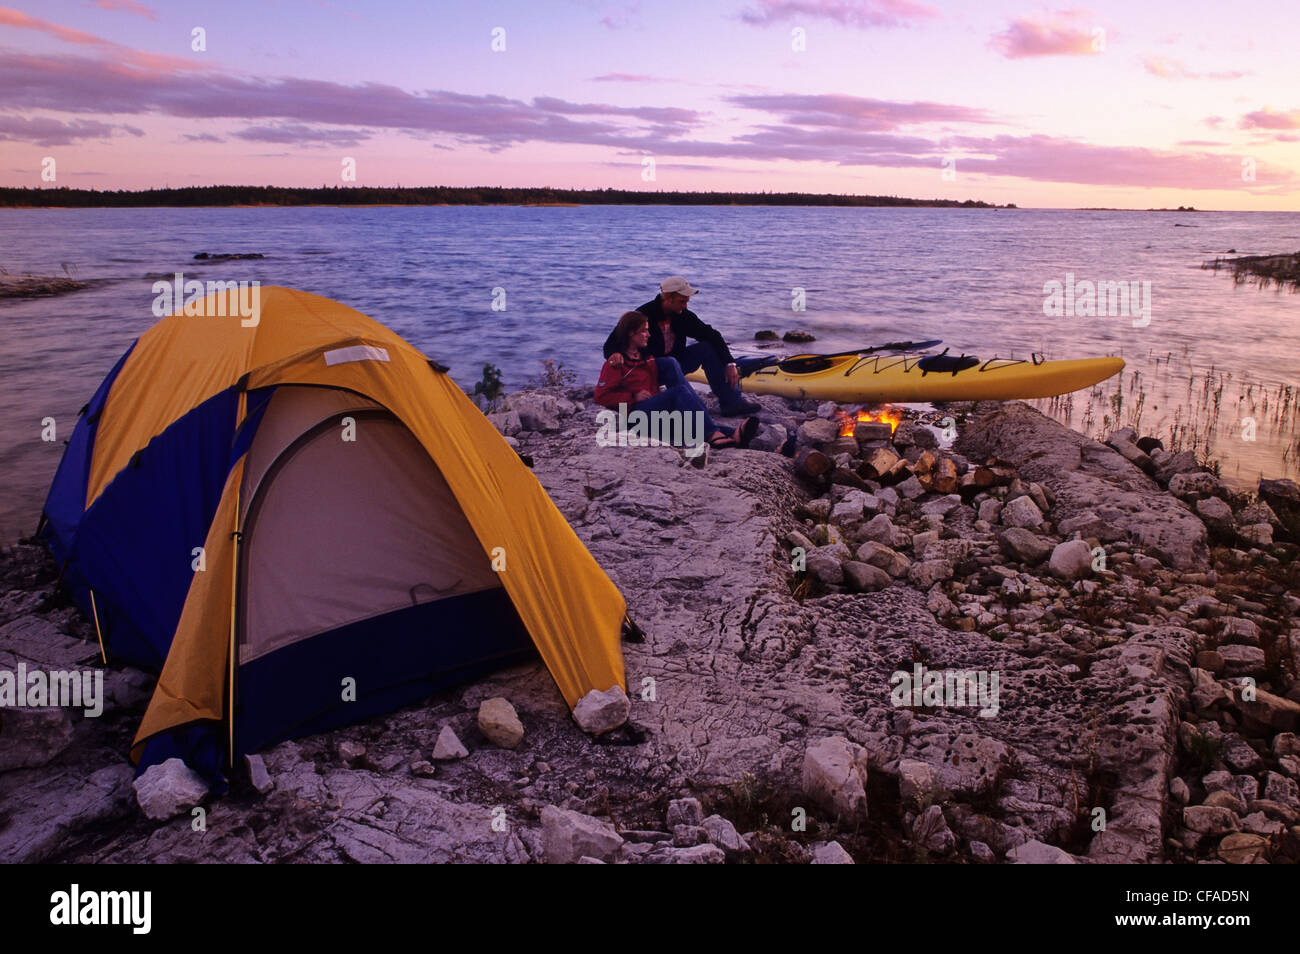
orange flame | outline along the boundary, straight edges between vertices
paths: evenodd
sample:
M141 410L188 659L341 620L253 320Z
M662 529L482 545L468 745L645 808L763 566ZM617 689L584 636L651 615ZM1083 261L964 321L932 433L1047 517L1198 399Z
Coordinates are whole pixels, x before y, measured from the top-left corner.
M890 425L891 433L895 431L898 425L902 420L902 413L898 410L887 406L873 411L860 409L854 414L841 414L841 425L839 433L841 437L852 436L857 422L869 422L886 423Z

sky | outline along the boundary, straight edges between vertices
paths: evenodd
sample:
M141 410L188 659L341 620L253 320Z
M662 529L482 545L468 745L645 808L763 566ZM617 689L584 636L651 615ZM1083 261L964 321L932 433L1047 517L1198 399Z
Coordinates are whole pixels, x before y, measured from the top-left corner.
M1300 87L1295 68L1300 9L1293 0L1257 0L1235 9L1199 0L1126 0L1088 4L898 0L562 0L468 3L287 0L167 3L160 0L48 0L4 6L0 0L0 186L120 189L222 184L301 186L479 185L625 189L829 192L980 200L1022 206L1300 210Z

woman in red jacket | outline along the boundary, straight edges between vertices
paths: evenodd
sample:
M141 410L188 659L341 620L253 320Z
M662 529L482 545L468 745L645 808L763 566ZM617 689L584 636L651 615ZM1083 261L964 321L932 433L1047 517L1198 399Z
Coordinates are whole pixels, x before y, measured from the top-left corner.
M626 404L629 411L676 411L702 414L703 431L709 444L715 447L747 447L757 432L759 423L756 417L747 418L737 429L719 428L712 420L699 396L686 380L675 358L656 358L645 353L649 337L649 319L643 314L632 310L620 318L613 335L618 351L623 357L623 363L616 365L607 360L601 370L594 400L606 408L615 409ZM665 390L658 390L662 379Z

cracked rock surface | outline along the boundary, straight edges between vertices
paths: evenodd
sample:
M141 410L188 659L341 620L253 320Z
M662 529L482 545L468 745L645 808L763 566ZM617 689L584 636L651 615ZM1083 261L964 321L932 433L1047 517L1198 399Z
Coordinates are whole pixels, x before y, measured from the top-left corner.
M102 718L74 717L26 765L0 772L0 860L94 862L543 862L549 859L683 863L917 860L1067 862L1169 861L1170 839L1200 851L1204 832L1183 833L1184 797L1204 799L1199 775L1184 783L1193 751L1214 771L1232 748L1198 740L1213 734L1192 701L1198 654L1216 650L1222 623L1208 604L1165 613L1106 609L1108 595L1152 599L1212 597L1207 529L1196 513L1119 454L1019 405L979 406L956 446L970 462L996 457L1034 485L1046 553L1005 552L984 502L931 491L912 499L871 486L853 501L891 508L891 541L870 547L868 557L890 570L859 593L849 572L840 583L815 580L793 568L790 534L853 554L878 516L833 527L834 504L861 487L810 485L776 452L718 450L698 469L670 447L601 447L590 392L552 390L521 402L537 429L511 432L554 502L624 595L646 641L623 643L631 712L627 724L594 738L580 731L540 661L515 667L366 723L278 745L262 754L272 786L262 795L240 776L224 796L208 798L201 831L189 814L157 824L135 805L125 754L148 697L144 674L118 671ZM93 629L57 600L53 569L39 548L19 544L0 566L0 658L94 660ZM865 791L866 808L838 821L803 789L806 754L830 738L865 753L865 767L847 774ZM1282 846L1294 822L1285 766L1300 763L1288 740L1273 754L1270 721L1259 766L1254 825ZM1062 581L1034 564L1067 538L1060 526L1075 519L1077 538L1100 543L1089 518L1107 527L1119 559L1104 575ZM1258 720L1286 720L1293 670L1259 669L1300 644L1270 623L1262 635L1271 655L1239 663L1276 693L1250 710ZM896 699L897 675L918 669L968 674L967 705ZM478 728L479 705L497 697L510 701L524 730L515 748L492 746ZM778 399L762 398L764 422L795 434L816 416ZM914 574L889 542L908 553L914 532L947 574ZM704 802L704 824L680 824L669 803L692 796ZM463 759L433 758L439 736L449 727L469 752ZM1218 713L1248 705L1226 690L1201 696ZM996 705L980 704L979 673L997 675ZM1250 627L1234 626L1224 648L1250 640ZM1224 605L1234 620L1263 614Z

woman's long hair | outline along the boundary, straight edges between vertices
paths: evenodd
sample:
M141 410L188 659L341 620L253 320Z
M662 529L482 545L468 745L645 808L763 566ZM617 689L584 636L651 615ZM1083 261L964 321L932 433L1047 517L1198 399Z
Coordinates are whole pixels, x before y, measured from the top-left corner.
M642 325L648 324L649 319L646 315L638 311L630 311L623 314L619 319L614 332L614 341L619 354L626 354L633 335L637 333Z

